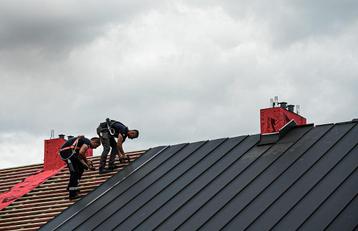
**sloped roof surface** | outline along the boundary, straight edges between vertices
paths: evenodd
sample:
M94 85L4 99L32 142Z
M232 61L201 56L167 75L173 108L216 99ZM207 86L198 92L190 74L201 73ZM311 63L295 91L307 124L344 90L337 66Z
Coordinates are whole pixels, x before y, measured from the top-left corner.
M69 173L67 167L46 181L2 210L0 210L0 230L38 230L40 226L44 224L55 216L60 213L66 208L76 202L68 200L68 193L66 189L68 183ZM30 175L40 172L43 168L43 164L34 165L0 170L0 192L4 192L10 189L15 184L20 182ZM112 176L129 163L126 163L121 165L115 172L99 175L97 171L85 171L80 183L81 194L85 195ZM133 162L138 157L144 152L134 152L128 154ZM99 161L99 157L93 157L92 159L94 164L98 170Z
M275 144L257 146L260 135L246 136L155 148L146 152L143 156L45 225L41 230L153 230L240 230L323 230L352 230L358 226L358 171L358 127L356 122L296 127Z
M43 164L34 164L36 165L31 165L20 167L9 168L0 170L0 194L7 191L14 185L22 181L27 177L37 173L42 170L43 166Z

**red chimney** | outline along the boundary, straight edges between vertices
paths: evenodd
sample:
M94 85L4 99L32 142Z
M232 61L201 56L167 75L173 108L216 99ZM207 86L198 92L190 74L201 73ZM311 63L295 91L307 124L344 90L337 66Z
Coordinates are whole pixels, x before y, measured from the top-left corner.
M60 148L65 142L64 136L60 136L60 138L56 138L47 140L44 141L44 170L51 170L58 169L63 166L65 165L65 163L61 158L58 153L58 152Z
M289 122L293 119L297 125L305 125L307 122L306 118L305 118L294 112L294 107L293 105L289 105L285 102L278 103L277 101L277 97L275 97L275 102L271 101L273 107L271 108L260 109L260 122L261 134L263 134L277 132Z
M58 169L65 165L65 163L61 158L58 153L58 152L62 145L66 142L65 137L64 135L59 135L59 138L49 139L50 140L45 140L44 147L44 170L51 170ZM87 156L93 156L93 149L88 149L86 155Z

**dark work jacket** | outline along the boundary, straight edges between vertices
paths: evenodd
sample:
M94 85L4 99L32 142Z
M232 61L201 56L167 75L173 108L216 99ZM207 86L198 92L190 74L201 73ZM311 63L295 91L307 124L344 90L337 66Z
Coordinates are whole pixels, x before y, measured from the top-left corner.
M61 151L60 151L60 155L62 159L67 159L73 154L73 150L75 153L74 155L78 155L79 151L83 144L85 144L89 146L90 148L91 144L90 140L84 137L80 137L78 142L76 146L78 148L74 149L68 149ZM79 137L75 137L68 140L61 146L60 150L67 147L68 147L72 146L77 139Z
M113 136L116 137L118 137L119 134L121 134L123 138L123 143L127 137L128 129L125 125L118 121L112 120L109 121L109 126L112 130L112 132L114 132ZM107 124L107 122L104 122L100 124L101 128L105 129L104 130L104 131L108 131Z

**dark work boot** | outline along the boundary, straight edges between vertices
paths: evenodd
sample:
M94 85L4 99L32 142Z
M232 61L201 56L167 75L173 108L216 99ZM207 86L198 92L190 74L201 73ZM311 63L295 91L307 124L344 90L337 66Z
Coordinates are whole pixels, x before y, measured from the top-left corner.
M72 200L80 198L82 196L77 192L80 190L75 190L77 191L70 191L69 195L69 199Z
M77 195L71 195L69 196L69 200L74 200L82 197L81 196L80 194L75 194Z
M99 170L99 174L104 174L110 172L111 172L111 171L102 167L100 167Z
M108 169L107 167L108 171L113 171L113 170L118 168L120 166L114 165L110 165L109 167L108 165Z

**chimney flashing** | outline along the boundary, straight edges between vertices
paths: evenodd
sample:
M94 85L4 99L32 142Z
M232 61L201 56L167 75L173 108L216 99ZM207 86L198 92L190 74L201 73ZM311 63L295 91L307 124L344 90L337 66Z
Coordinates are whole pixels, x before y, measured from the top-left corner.
M288 111L287 109L280 107L274 107L270 108L265 108L260 110L260 124L261 134L265 134L270 133L277 132L291 120L293 119L296 123L296 125L303 125L307 123L307 119L302 116L292 111Z
M276 143L290 131L298 125L296 123L293 119L291 120L281 128L280 128L278 132L269 133L261 134L260 137L259 146L262 145L272 144Z

